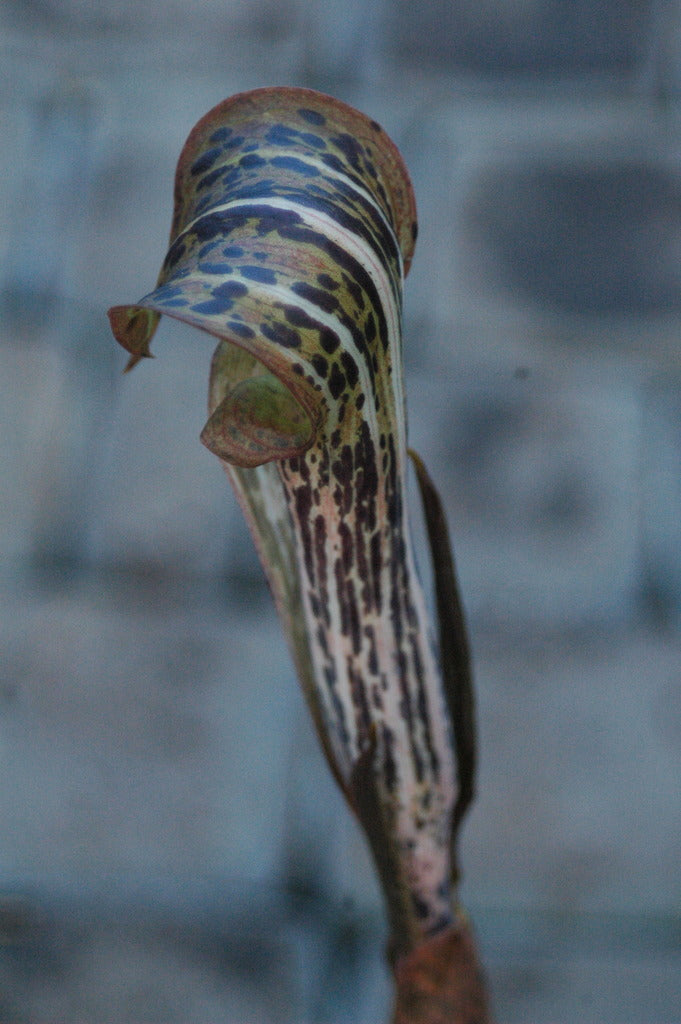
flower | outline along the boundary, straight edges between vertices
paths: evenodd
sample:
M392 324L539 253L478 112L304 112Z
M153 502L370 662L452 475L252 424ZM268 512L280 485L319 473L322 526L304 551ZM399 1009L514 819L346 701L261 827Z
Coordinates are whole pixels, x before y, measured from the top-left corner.
M253 534L326 756L369 839L386 896L395 949L405 952L453 921L451 829L457 792L456 703L434 652L422 590L416 575L406 500L407 447L402 358L402 287L417 233L412 186L398 150L377 123L335 99L304 89L272 88L237 95L210 111L191 132L178 163L171 242L155 289L133 306L114 307L109 314L115 337L131 353L130 367L146 356L161 313L179 319L219 338L211 369L208 419L201 441L222 460Z

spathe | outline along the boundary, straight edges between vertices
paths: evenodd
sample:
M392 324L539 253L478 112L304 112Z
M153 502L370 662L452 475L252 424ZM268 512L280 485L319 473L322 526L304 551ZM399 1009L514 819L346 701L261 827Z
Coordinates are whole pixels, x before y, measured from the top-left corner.
M323 747L336 778L366 831L386 897L396 955L407 952L457 921L451 829L458 794L470 792L474 757L457 757L454 736L467 747L473 717L456 726L457 702L450 691L471 688L466 657L459 657L459 673L442 672L434 652L422 590L415 569L406 498L407 446L402 360L402 283L413 253L416 225L412 186L399 153L380 126L349 106L309 90L284 88L241 94L213 109L190 134L178 164L170 245L155 290L136 304L110 310L113 332L135 363L148 354L160 313L177 318L219 338L211 369L208 421L201 438L222 460L254 537ZM445 551L446 535L434 517L435 551ZM427 505L433 501L424 469L418 474ZM463 630L461 618L444 616L451 628Z

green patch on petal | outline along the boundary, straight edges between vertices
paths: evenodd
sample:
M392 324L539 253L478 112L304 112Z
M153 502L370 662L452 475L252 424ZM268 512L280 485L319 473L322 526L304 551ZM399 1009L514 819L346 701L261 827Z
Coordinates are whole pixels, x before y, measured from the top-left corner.
M209 419L201 434L201 440L209 450L228 463L245 468L251 468L273 460L283 459L301 453L310 443L313 433L310 420L286 386L272 373L264 373L242 381L233 388L219 404Z

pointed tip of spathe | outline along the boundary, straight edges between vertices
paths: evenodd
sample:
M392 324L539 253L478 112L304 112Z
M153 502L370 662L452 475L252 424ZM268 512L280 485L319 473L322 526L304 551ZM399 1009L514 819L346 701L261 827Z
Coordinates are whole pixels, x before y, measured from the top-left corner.
M124 372L129 372L142 358L151 358L152 354L149 347L160 318L160 314L142 306L113 306L108 311L108 317L113 335L120 345L131 355Z
M124 368L123 373L126 374L130 372L140 362L145 359L151 359L155 358L154 354L150 352L146 352L144 353L138 353L131 355Z

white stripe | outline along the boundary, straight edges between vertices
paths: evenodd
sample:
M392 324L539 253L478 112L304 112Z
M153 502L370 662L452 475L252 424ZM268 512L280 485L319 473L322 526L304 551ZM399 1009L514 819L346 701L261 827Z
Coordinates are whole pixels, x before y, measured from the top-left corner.
M298 157L296 153L296 157L303 162L309 163L319 169L323 176L342 181L357 194L364 198L378 214L393 240L397 252L401 261L402 257L400 245L394 230L380 205L376 201L374 197L369 192L347 175L329 167L322 161L307 155Z
M325 214L293 201L286 196L280 197L253 197L245 199L238 199L215 205L187 223L175 237L172 244L176 243L181 237L192 229L202 220L217 213L227 212L234 208L246 206L268 206L278 209L294 209L304 217L305 212L318 214L320 219L328 219L340 232L347 231L336 221ZM398 258L400 277L403 278L403 258L400 246L392 228L383 214L380 208L373 200L370 195L354 185L351 181L345 180L354 188L368 199L380 214L395 243L395 248ZM352 232L352 237L360 240L360 236ZM338 178L344 178L339 173Z

